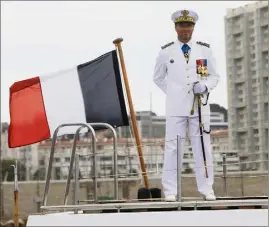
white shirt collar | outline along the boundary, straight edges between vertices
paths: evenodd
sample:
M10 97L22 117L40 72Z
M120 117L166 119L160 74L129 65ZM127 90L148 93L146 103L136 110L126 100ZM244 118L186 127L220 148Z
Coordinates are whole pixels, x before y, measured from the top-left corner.
M192 46L192 40L191 40L187 43L186 43L191 49ZM185 44L183 43L177 39L177 42L180 46L181 47Z

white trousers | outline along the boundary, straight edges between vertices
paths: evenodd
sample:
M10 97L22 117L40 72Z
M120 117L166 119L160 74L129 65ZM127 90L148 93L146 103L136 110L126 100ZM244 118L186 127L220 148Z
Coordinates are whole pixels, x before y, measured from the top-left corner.
M204 164L199 124L199 120L198 115L194 117L167 117L166 122L166 137L164 159L162 182L164 194L165 196L172 195L177 195L177 136L179 134L181 143L179 147L179 155L181 155L181 159L183 162L183 157L187 132L187 127L191 145L194 159L196 179L198 190L201 194L205 195L209 193L213 192L212 186L214 181L213 164L211 149L210 134L203 133L204 147L206 159L208 175L206 179ZM202 122L206 131L209 131L210 127L210 116L202 116ZM180 184L184 184L183 178ZM182 163L180 163L181 168L182 170Z

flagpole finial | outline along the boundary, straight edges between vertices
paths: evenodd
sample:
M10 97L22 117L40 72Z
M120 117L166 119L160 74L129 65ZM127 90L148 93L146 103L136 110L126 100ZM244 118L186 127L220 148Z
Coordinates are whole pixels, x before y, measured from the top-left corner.
M123 38L118 38L114 40L113 43L117 45L118 44L122 42L123 40Z

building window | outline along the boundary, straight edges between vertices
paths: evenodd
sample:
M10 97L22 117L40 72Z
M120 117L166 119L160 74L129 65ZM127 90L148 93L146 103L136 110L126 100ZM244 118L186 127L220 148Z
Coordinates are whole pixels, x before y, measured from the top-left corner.
M112 156L101 156L100 159L100 161L112 161ZM119 156L118 159L119 161Z
M61 178L61 171L60 167L56 167L55 170L55 178L56 180L60 180Z
M54 162L59 163L60 162L60 158L59 157L55 157L57 158L54 158Z
M121 155L117 157L118 160L122 160L122 161L126 159L126 156L123 156ZM112 157L111 158L112 160Z

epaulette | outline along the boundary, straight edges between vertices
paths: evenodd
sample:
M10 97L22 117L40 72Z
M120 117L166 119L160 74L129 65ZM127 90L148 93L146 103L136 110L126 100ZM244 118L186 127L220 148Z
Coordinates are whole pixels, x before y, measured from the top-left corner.
M171 42L161 47L163 49L164 49L173 44L175 43L173 42Z
M197 41L197 44L205 46L209 48L210 48L210 44L205 43L200 41Z

